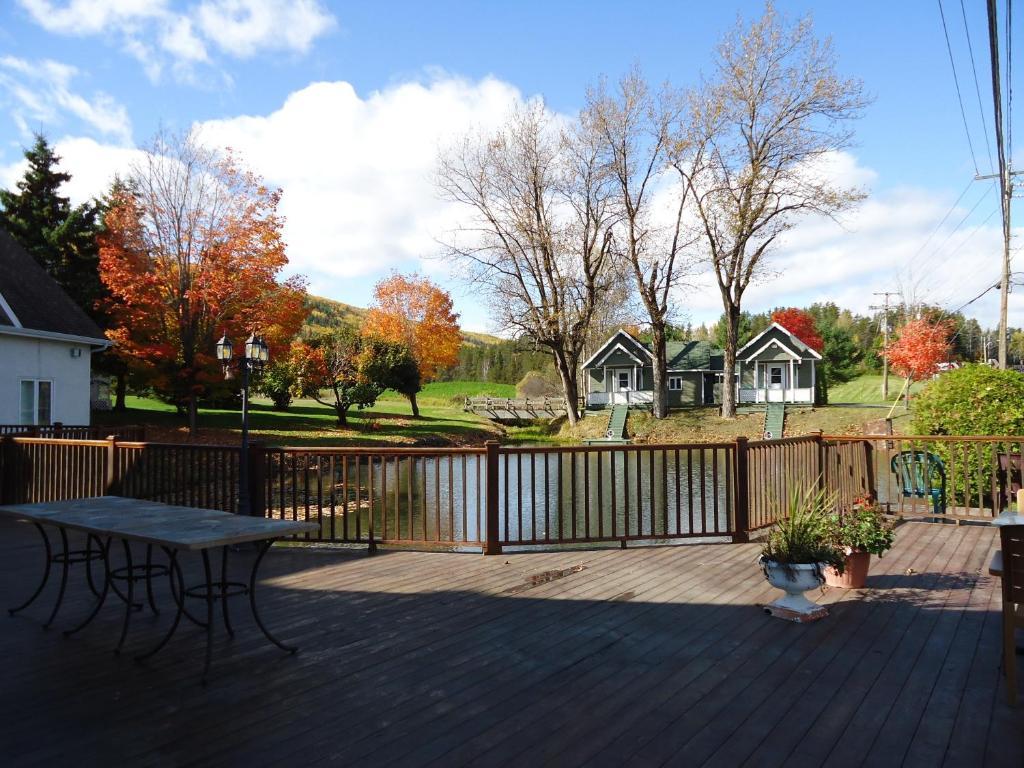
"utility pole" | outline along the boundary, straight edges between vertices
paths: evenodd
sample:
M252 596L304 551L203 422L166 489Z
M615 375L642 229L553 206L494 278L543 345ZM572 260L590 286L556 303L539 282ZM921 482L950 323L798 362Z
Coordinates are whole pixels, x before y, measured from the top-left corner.
M883 312L882 328L883 334L883 348L887 348L889 344L889 310L890 308L889 297L899 295L895 292L885 292L873 292L873 296L883 296L883 303L881 306L877 305L871 305L869 309ZM887 401L889 393L889 373L887 356L883 353L883 370L882 393L883 400Z

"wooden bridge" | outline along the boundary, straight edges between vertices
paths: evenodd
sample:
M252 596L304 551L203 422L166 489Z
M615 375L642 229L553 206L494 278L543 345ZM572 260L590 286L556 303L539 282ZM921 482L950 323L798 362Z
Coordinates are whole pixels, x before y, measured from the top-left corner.
M484 396L466 398L464 407L465 411L484 415L492 419L502 421L529 420L543 418L554 418L567 413L565 399L560 397L514 398L493 398Z

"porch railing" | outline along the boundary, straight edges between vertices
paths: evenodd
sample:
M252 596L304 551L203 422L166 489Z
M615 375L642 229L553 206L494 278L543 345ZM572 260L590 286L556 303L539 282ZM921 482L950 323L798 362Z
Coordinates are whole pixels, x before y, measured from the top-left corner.
M814 435L781 440L703 444L513 447L494 444L473 448L339 448L251 447L248 495L254 515L319 522L319 529L305 540L366 546L393 545L500 552L503 548L673 542L692 540L744 541L786 515L786 503L793 490L818 486L832 490L843 507L868 494L878 499L892 515L984 519L1008 508L1022 482L1024 438L860 437ZM111 494L238 512L239 447L224 446L0 436L0 501L4 504Z

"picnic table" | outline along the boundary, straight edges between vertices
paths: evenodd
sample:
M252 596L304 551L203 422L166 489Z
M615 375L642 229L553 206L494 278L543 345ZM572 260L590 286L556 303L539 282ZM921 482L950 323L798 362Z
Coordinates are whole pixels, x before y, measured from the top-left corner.
M256 624L269 641L287 652L295 652L297 648L278 641L265 627L257 609L256 584L259 566L270 547L277 539L317 529L317 524L238 515L216 510L192 508L113 496L105 496L82 499L0 506L0 514L33 524L41 534L45 550L44 576L31 596L22 604L8 610L12 616L38 600L56 563L62 570L57 599L45 626L49 626L58 614L66 588L71 564L82 563L86 568L88 584L98 600L89 615L79 624L64 633L69 636L81 630L95 618L112 591L126 604L121 632L115 653L120 653L128 633L132 612L142 607L135 600L135 583L144 581L149 605L155 613L159 612L153 596L153 578L168 575L176 612L168 631L153 648L135 657L142 662L166 646L184 617L206 630L206 645L202 681L207 681L212 654L215 601L220 600L226 632L233 636L227 599L246 595ZM228 580L228 553L231 546L255 542L259 547L247 583ZM204 578L201 583L186 587L178 556L183 552L197 552L201 556ZM188 598L200 599L206 603L206 620L194 616L185 605ZM111 549L114 541L121 541L126 565L112 568ZM69 544L68 530L86 534L86 548L72 549ZM220 575L215 580L210 560L211 550L221 549ZM103 581L98 591L91 572L94 560L103 563ZM146 544L145 562L134 563L131 543ZM55 554L45 527L56 528L60 538L60 549ZM167 558L166 564L153 562L153 547L159 548ZM116 583L120 580L127 585L123 593Z

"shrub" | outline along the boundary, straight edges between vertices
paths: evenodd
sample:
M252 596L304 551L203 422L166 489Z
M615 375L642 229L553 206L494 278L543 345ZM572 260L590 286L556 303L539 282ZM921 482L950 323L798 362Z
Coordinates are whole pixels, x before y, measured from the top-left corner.
M296 375L294 367L289 359L272 362L264 371L257 381L255 387L259 393L271 399L276 410L283 411L287 410L292 401L293 391L296 385Z
M1024 375L1011 370L1001 370L978 364L970 364L943 374L929 382L916 399L913 420L915 431L921 435L1024 435Z
M913 420L914 431L923 435L1003 435L1018 436L1024 434L1024 375L1010 370L1001 370L978 364L971 364L945 373L929 382L916 399ZM948 473L956 469L951 483L960 487L951 490L951 498L961 503L984 504L990 499L994 470L998 464L996 452L1016 451L1012 442L1007 444L977 443L969 446L934 441L926 449L942 458Z

